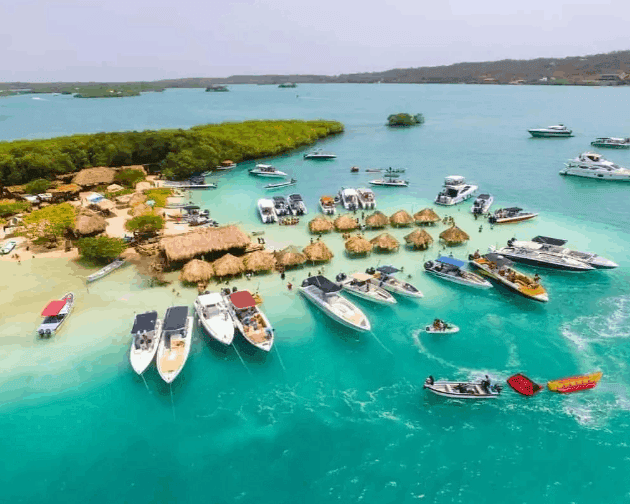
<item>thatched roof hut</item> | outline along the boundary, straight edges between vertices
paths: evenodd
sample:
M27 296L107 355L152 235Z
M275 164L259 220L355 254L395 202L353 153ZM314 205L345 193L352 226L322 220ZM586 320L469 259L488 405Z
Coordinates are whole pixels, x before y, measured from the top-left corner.
M245 267L242 259L233 255L228 253L215 261L212 265L215 275L219 277L239 275L245 271Z
M372 243L368 241L362 236L357 235L349 238L345 243L345 247L348 252L355 255L364 254L368 253L372 251L373 247Z
M413 224L414 220L410 214L404 210L400 210L392 215L390 218L390 222L392 226L397 227L405 227Z
M250 245L250 238L245 233L235 226L224 226L226 227L208 228L194 230L184 234L162 238L160 246L168 261L175 261L177 262L186 261L204 254L215 254L219 252L225 252L232 251L238 253L244 253L245 249Z
M274 253L278 264L286 268L288 267L292 267L304 264L308 260L305 254L301 253L297 247L291 245L287 247L281 251Z
M383 213L378 210L370 215L366 218L365 223L368 228L377 229L385 228L389 224L389 220L387 216Z
M73 183L77 184L83 187L91 187L99 185L108 185L113 184L116 172L114 169L106 167L96 167L92 168L87 168L80 171L73 177Z
M317 216L309 222L308 226L311 233L315 234L326 233L332 231L334 227L333 221L322 216Z
M125 188L124 187L118 184L112 184L108 186L107 185L107 190L109 193L113 193L121 191Z
M180 281L193 284L208 282L214 275L214 267L208 262L196 259L193 259L185 265L179 276Z
M258 272L259 271L270 271L274 269L276 264L276 259L273 253L267 251L259 250L244 256L243 260L246 271Z
M98 234L105 231L107 224L106 220L102 216L95 214L83 214L78 216L77 216L74 230L76 235L85 236Z
M427 224L431 225L436 223L440 221L441 219L433 209L429 208L426 208L414 214L414 219L417 224L422 225L427 225Z
M358 228L359 226L357 219L348 214L339 216L334 222L334 225L336 230L341 232L352 231Z
M310 262L326 262L332 259L334 255L326 245L323 241L317 241L312 243L304 248L303 252Z
M115 203L108 199L103 199L99 201L94 205L100 210L100 211L106 215L110 215L113 211L115 208Z
M369 241L377 250L382 251L390 252L398 249L400 244L396 238L391 235L387 233L383 233Z
M149 211L151 211L151 207L143 203L139 203L141 204L138 204L129 211L129 214L134 217L138 216L145 213Z
M142 203L146 202L148 198L147 197L146 195L140 192L137 192L132 194L127 203L132 207Z
M429 246L434 241L432 237L423 229L416 229L411 233L405 236L404 238L407 244L412 246L415 250L426 250Z
M439 237L447 246L452 246L461 244L470 239L469 235L458 227L453 224L453 226L447 229L440 234Z

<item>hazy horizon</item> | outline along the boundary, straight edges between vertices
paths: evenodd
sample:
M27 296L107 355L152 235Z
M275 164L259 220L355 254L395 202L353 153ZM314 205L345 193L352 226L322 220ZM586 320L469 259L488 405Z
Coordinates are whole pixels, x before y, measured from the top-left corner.
M574 1L571 5L552 5L541 0L531 0L525 7L485 0L473 4L460 0L428 5L399 0L387 5L371 0L357 7L324 0L315 8L280 0L244 0L215 5L199 4L186 0L176 4L162 0L155 0L150 9L118 0L27 0L17 5L5 5L0 10L6 27L0 35L0 48L4 57L0 77L3 82L120 82L202 77L228 77L233 75L306 74L329 75L382 71L397 68L450 65L454 63L578 56L629 49L624 30L630 20L630 10L619 0Z

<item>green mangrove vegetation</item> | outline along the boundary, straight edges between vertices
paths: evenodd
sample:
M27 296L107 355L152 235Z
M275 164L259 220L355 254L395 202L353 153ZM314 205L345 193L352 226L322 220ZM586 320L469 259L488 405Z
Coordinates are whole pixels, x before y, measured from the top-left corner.
M129 231L145 235L155 234L164 228L165 224L164 218L154 212L148 212L137 216L125 222L125 228Z
M97 262L109 262L119 256L128 246L123 239L106 236L100 236L96 237L87 237L79 239L76 243L80 256L83 258Z
M395 127L404 127L418 125L424 123L425 120L422 114L413 115L406 113L399 113L388 116L388 126Z
M29 238L34 239L36 243L42 243L48 241L53 242L64 235L66 230L74 227L76 219L74 207L68 203L60 203L62 204L53 205L36 210L25 216L24 221L27 229L26 233Z
M4 200L0 200L0 218L5 218L20 213L30 210L31 206L30 202L24 201Z

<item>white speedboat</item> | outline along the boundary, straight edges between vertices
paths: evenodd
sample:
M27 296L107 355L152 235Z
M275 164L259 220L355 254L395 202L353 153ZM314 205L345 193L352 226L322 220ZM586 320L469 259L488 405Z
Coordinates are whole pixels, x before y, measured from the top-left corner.
M66 321L70 314L74 305L75 299L75 295L71 292L64 295L62 299L49 302L40 315L44 317L44 318L37 331L41 338L48 338L57 333L63 323Z
M336 282L341 286L343 290L351 294L366 300L380 304L397 304L396 300L390 293L383 289L372 284L371 280L374 276L359 272L353 274L348 277L343 273L336 275Z
M172 383L181 372L184 367L190 353L193 327L193 317L188 315L188 306L174 306L167 309L162 326L162 337L159 343L157 354L157 367L160 377L167 383Z
M371 326L369 321L363 312L352 303L338 294L342 287L334 283L322 276L314 276L305 279L299 289L306 298L327 315L334 320L351 329L363 332L371 331Z
M266 316L256 305L256 301L249 291L236 291L226 296L226 301L236 327L246 340L255 347L264 351L270 351L274 342L274 330Z
M454 324L451 324L437 319L430 325L425 326L425 332L432 334L454 334L459 332L460 328Z
M359 204L358 195L356 190L352 188L342 188L339 192L339 198L343 207L347 210L353 211L359 209Z
M368 188L358 188L356 191L360 207L365 210L371 210L376 208L376 204L374 192Z
M336 206L335 199L330 196L322 196L319 201L320 207L322 211L325 215L334 215L336 212Z
M494 224L502 224L515 223L529 220L538 216L538 213L523 211L523 208L514 207L510 207L512 208L497 209L492 216L491 214L488 218L489 223Z
M282 196L274 196L273 199L274 210L277 217L280 218L286 216L291 215L291 210L290 212L288 201Z
M372 275L371 283L392 293L411 298L422 298L423 296L422 292L414 286L409 283L400 280L393 275L401 270L391 266L381 266L375 269L369 267L366 271L367 274Z
M304 159L319 160L324 160L333 159L337 157L334 153L330 152L326 152L320 149L316 149L304 154Z
M562 175L571 175L583 177L607 180L630 181L630 170L607 160L599 154L591 152L585 152L566 163L564 168L558 172Z
M470 184L466 184L464 176L448 176L445 179L443 188L440 193L436 196L435 201L436 204L447 206L451 206L462 202L470 198L475 193L478 188L478 186Z
M492 288L492 284L478 275L464 270L463 266L467 263L451 257L440 256L434 261L427 261L424 265L425 271L439 278L462 285L480 288Z
M88 282L92 282L104 277L124 265L125 261L121 259L117 259L115 260L98 271L88 276L86 280Z
M507 246L496 250L491 246L489 250L497 253L513 261L531 266L567 271L578 272L591 271L595 269L585 262L570 258L562 254L558 254L547 250L547 246L530 242L522 242L512 239L508 241Z
M550 126L546 128L530 129L527 131L535 138L566 138L572 136L572 131L565 126L561 124L557 125Z
M17 245L17 242L13 240L8 240L4 245L0 251L0 254L6 255L7 254L14 250Z
M256 175L261 177L276 178L282 178L287 177L286 173L276 169L273 165L263 164L257 164L256 167L249 170L249 174Z
M431 375L426 380L423 387L435 394L446 397L458 399L489 399L499 397L502 387L497 384L492 385L489 379L478 382L467 382L445 381L443 380L435 381Z
M140 375L146 370L153 360L157 352L162 333L162 321L158 319L158 315L156 311L151 311L136 315L131 332L132 340L129 357L131 365L135 372Z
M262 222L266 224L274 223L278 220L274 208L274 202L269 199L260 199L257 203L258 209Z
M383 179L379 179L371 180L369 183L376 186L401 187L406 187L409 185L409 181L397 178L387 178Z
M300 194L295 193L289 195L288 198L289 207L292 214L298 216L306 215L308 213L307 208Z
M601 137L590 143L592 146L602 148L612 148L625 149L630 148L630 138L603 137Z
M471 208L471 213L475 214L480 215L486 214L489 210L494 200L492 195L488 194L479 194L475 200Z
M282 182L276 183L271 183L264 186L265 189L270 190L274 190L283 188L295 185L297 182L297 180L293 178L290 179Z
M195 299L194 306L199 322L207 333L213 338L221 343L228 345L232 343L235 332L235 326L230 312L222 295L217 292L206 292Z

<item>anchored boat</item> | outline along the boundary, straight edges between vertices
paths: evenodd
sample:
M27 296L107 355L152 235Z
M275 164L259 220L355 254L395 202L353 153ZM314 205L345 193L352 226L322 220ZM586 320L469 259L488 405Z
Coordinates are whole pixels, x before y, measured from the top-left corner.
M488 212L494 200L492 195L488 194L480 194L475 200L471 208L471 213L475 214L480 215L484 214Z
M514 239L507 241L507 247L503 247L497 250L490 247L491 250L513 261L525 264L532 266L567 271L578 272L591 271L596 269L585 262L548 250L547 246L533 242L520 242Z
M167 309L162 326L162 337L159 343L157 354L157 367L160 377L167 383L172 383L181 372L186 362L190 352L193 326L193 317L188 316L188 306L174 306Z
M306 215L308 211L306 206L300 194L295 193L288 196L288 200L289 208L293 215L298 216Z
M336 206L334 198L330 196L322 196L319 201L322 212L326 215L334 215L336 212Z
M529 220L539 215L537 213L523 211L523 208L512 207L511 208L499 209L494 212L494 214L488 217L488 221L492 224L500 224L515 223Z
M233 340L235 332L235 325L229 310L224 299L220 293L216 292L207 292L195 298L194 307L200 324L209 335L216 340L225 345L230 345Z
M283 182L275 183L271 183L264 186L265 189L272 190L278 189L295 185L297 183L297 179L292 178L291 179Z
M436 196L435 201L436 204L446 206L451 206L462 202L470 198L477 191L478 186L470 184L466 184L464 177L456 175L446 177L445 179L443 188L440 193Z
M480 288L492 288L492 284L478 275L462 269L466 263L463 261L450 257L441 256L434 261L427 261L424 265L425 271L437 277L457 284Z
M513 239L512 244L514 246L524 247L542 251L549 253L581 261L596 269L610 269L617 268L618 264L610 260L593 253L578 251L563 247L567 242L567 240L543 236L536 236L530 241L517 241Z
M275 223L277 220L277 218L274 207L274 203L271 199L262 199L258 200L257 205L260 216L263 223L268 224Z
M276 169L273 165L265 164L258 164L253 168L248 171L252 175L256 175L261 177L276 178L282 178L287 177L286 173Z
M380 266L375 269L370 267L366 271L367 274L372 275L371 283L392 293L406 297L414 298L418 299L423 297L422 292L414 286L409 283L400 280L393 275L402 270L400 270L392 266Z
M304 159L319 160L326 160L333 159L337 157L334 153L330 152L326 152L320 149L316 149L312 151L304 154Z
M236 327L246 340L255 347L266 352L270 351L274 342L274 330L265 314L257 307L256 300L249 291L237 291L228 296L226 293L226 301Z
M570 175L604 180L623 181L630 181L630 170L622 167L606 159L599 154L591 152L586 152L581 154L577 157L565 163L565 167L559 173L562 175Z
M153 360L157 352L162 334L162 321L158 319L158 315L156 311L150 311L136 315L133 326L131 331L132 339L129 358L132 367L136 373L140 375L146 370Z
M365 210L370 210L376 208L375 196L373 191L368 188L358 188L356 191L360 207Z
M383 289L372 284L370 280L374 277L365 273L356 272L348 277L343 273L337 274L336 279L337 283L348 293L366 300L380 304L397 304L396 300L390 293Z
M630 148L630 138L605 137L601 137L590 143L591 145L596 147L603 148L609 148L626 149Z
M566 138L572 136L572 131L562 124L558 124L545 128L533 129L529 129L528 132L535 138Z
M75 299L75 295L71 292L64 295L62 299L49 302L40 315L44 317L44 318L37 331L40 337L44 338L48 338L57 333L59 329L69 316L74 305Z

